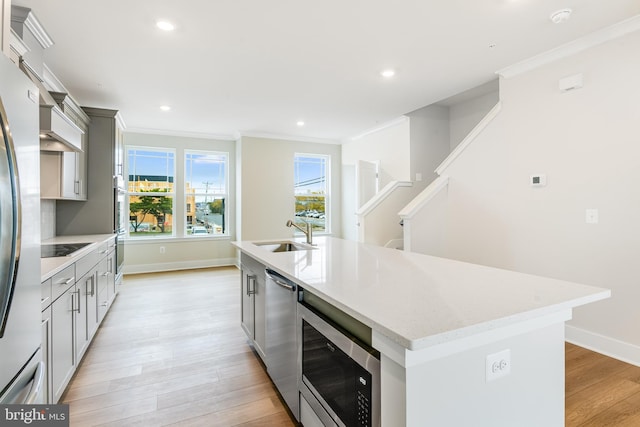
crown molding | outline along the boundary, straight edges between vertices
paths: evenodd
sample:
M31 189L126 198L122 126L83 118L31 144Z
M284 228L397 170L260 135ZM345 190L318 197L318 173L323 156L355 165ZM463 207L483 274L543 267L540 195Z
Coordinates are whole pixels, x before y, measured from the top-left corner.
M52 92L57 92L66 93L67 95L64 102L65 106L70 109L86 123L88 123L90 119L85 112L63 84L45 63L43 66L43 83L46 89Z
M349 142L357 140L371 134L393 126L409 121L409 117L404 115L367 130L357 135L352 137L347 138L342 142Z
M49 91L62 92L68 93L67 89L64 85L51 70L46 63L43 66L43 82Z
M10 48L20 57L25 56L23 55L30 51L29 48L14 30L10 28L10 33L9 37L10 41Z
M590 48L611 40L618 38L633 32L640 30L640 14L570 42L497 71L496 74L504 78L511 78L532 70L541 66L578 53Z
M126 125L120 111L119 110L115 117L116 122L119 128L124 131L125 129L126 131Z
M256 132L237 132L238 139L245 137L262 138L266 139L279 140L293 141L300 142L306 142L326 144L340 145L342 143L336 140L324 139L311 137L301 136L296 136L280 134L276 134Z
M167 136L191 138L202 139L226 141L235 141L236 139L231 135L215 134L191 132L145 128L137 128L127 128L125 132L129 134L131 133L146 134L150 135Z
M11 21L23 24L33 35L44 50L54 45L54 42L30 8L19 6L12 6Z

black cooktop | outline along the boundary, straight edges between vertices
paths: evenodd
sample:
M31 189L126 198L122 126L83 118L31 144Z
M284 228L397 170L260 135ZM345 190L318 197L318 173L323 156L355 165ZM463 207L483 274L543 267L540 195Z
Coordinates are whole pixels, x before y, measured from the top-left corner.
M91 243L68 243L64 244L45 244L41 245L41 258L57 257L61 257L68 256L82 248L90 244Z

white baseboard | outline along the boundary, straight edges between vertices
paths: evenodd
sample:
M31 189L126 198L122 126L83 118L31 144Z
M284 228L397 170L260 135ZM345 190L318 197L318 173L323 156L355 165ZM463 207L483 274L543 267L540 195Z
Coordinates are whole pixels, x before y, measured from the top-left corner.
M640 367L640 346L635 345L598 334L569 325L565 325L565 337L566 341L597 352Z
M172 262L168 262L149 264L125 265L123 272L125 274L135 274L159 272L182 270L216 267L229 266L237 266L237 258L222 258L221 259Z

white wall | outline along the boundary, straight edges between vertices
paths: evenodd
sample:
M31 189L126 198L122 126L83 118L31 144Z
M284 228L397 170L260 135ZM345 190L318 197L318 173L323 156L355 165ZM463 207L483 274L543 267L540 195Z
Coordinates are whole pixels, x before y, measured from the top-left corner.
M379 188L382 188L392 181L411 181L410 165L411 153L410 126L409 119L406 118L379 130L365 135L355 140L342 143L342 169L348 171L355 170L358 160L379 161L380 167ZM356 173L345 173L342 184L343 200L342 220L343 228L342 236L348 239L357 240L358 232L356 217Z
M599 286L613 289L611 299L576 309L570 325L594 336L601 335L599 350L612 354L605 341L617 342L640 356L640 311L637 306L640 299L640 264L637 259L640 252L640 162L640 78L640 33L636 32L509 79L502 79L500 85L501 113L445 172L449 177L445 223L448 247L441 249L447 257ZM582 72L584 88L562 94L558 88L558 79ZM547 174L547 187L531 188L528 183L530 174ZM585 211L588 207L599 209L600 224L585 224Z
M342 144L342 163L346 165L356 165L359 160L380 161L380 189L393 180L408 181L412 179L409 171L410 157L410 124L408 119L402 119L398 122L374 132L365 135L355 140L348 141Z
M288 238L294 235L294 229L285 227L287 220L294 218L295 208L294 181L294 155L298 153L321 154L331 156L330 187L330 209L331 231L333 235L340 236L342 225L340 213L341 195L341 149L339 145L252 137L243 136L238 143L240 155L239 160L237 198L243 209L239 210L241 228L238 231L238 240L255 240Z
M231 265L235 263L235 248L231 246L230 242L235 239L236 227L233 222L228 225L230 235L226 237L198 238L199 239L183 237L161 239L135 240L131 239L125 242L125 260L124 273L132 273L206 267L212 266ZM183 179L184 173L184 157L183 153L185 149L221 151L229 153L229 169L230 189L229 218L235 218L236 212L235 193L236 189L235 178L235 142L219 140L135 133L124 133L124 142L126 146L139 146L176 148L176 172L175 183L179 186L184 185ZM185 227L185 218L177 214L174 218L174 228L177 232ZM175 206L184 205L185 201L183 193L176 193ZM160 252L160 247L164 248L164 253Z
M410 138L411 142L410 165L411 180L416 180L416 173L422 174L422 180L416 183L416 191L424 188L437 177L435 170L450 152L450 138L449 107L431 105L407 114L410 118Z
M499 100L499 92L496 90L489 93L450 106L449 111L450 141L450 152L454 149L496 104Z

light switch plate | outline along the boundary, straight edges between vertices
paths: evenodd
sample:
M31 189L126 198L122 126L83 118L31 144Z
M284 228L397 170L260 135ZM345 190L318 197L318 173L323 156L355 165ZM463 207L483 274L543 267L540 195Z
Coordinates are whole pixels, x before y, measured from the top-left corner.
M597 224L599 221L599 214L598 209L594 209L593 208L589 209L585 209L585 222L589 224Z

